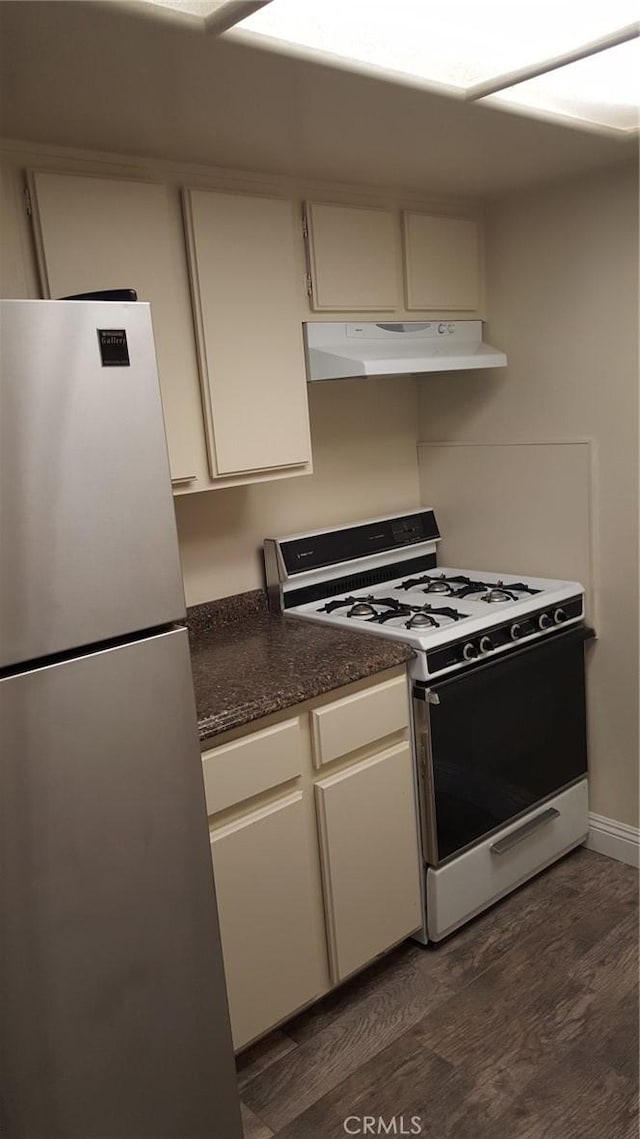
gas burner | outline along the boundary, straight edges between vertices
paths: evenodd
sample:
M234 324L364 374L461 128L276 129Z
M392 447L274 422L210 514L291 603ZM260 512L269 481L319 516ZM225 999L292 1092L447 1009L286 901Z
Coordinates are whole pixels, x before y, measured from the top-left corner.
M372 619L376 617L377 613L376 606L385 606L392 610L403 610L405 607L395 599L389 598L377 598L372 595L361 597L348 596L329 601L317 611L330 614L338 609L351 606L346 616L355 618Z
M512 601L517 599L513 593L501 588L491 588L479 599L488 603L494 603Z
M455 593L454 585L443 574L436 578L426 579L429 583L423 592L427 594L431 593L440 594L451 595Z
M340 598L329 601L317 611L320 612L325 612L329 614L340 608L350 606L354 607L360 604L368 604L371 608L374 601L373 595L365 597L357 598L352 596ZM370 611L374 612L373 607Z
M432 626L438 627L438 621L432 615L421 610L417 611L419 612L414 613L406 623L406 628L420 628Z
M480 600L492 602L516 601L520 599L518 595L522 593L533 595L540 591L520 582L505 584L503 580L492 583L460 577L450 580L462 582L464 587L457 591L456 597L464 598L477 593L484 593Z
M357 601L348 611L346 615L350 618L363 619L371 619L376 617L376 611L372 605L365 601Z
M434 608L430 605L419 606L404 604L400 604L396 602L394 606L384 613L371 617L370 621L383 625L392 620L407 617L404 627L409 628L441 627L443 623L441 619L455 621L462 619L468 616L449 607Z

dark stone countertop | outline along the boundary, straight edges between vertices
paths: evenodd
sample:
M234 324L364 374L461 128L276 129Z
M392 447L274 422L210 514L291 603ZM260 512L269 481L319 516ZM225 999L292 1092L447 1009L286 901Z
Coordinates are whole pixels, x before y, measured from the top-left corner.
M355 630L342 630L290 617L271 616L268 611L266 594L259 590L188 608L188 623L200 739L205 741L224 731L235 728L405 662L412 657L412 649L398 641L374 636Z

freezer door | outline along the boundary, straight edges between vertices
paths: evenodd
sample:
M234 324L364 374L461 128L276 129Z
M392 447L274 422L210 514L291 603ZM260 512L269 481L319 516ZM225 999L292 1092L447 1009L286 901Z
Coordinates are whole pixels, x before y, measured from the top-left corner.
M149 305L133 303L38 301L1 301L0 306L0 668L165 624L183 616L184 604L166 446Z
M179 629L131 644L0 680L0 1133L14 1139L240 1139L241 1132L186 631Z

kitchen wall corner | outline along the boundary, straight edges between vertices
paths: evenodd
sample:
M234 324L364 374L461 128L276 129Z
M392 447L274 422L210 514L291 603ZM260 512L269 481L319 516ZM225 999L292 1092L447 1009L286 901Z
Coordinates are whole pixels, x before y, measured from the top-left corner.
M507 352L510 364L498 373L426 378L420 382L420 460L422 501L438 508L439 486L450 505L451 526L439 515L444 537L442 554L477 564L474 538L480 533L501 564L518 568L523 539L537 534L537 559L521 567L544 576L570 576L571 565L593 577L590 619L596 624L599 641L588 649L591 810L631 827L638 824L638 179L635 166L626 166L503 199L489 207L486 234L488 315L487 336ZM548 467L551 455L557 476L555 500ZM579 443L588 443L592 460L586 464Z

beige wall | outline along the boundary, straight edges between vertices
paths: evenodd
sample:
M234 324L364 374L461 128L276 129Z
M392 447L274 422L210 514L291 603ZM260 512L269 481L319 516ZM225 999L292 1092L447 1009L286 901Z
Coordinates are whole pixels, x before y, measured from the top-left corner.
M347 522L416 506L418 502L418 479L416 453L417 402L415 380L406 378L315 383L309 388L314 474L305 477L182 497L175 502L187 600L190 604L256 588L263 584L261 553L262 538Z
M637 175L628 168L494 203L486 219L487 285L490 339L508 352L509 368L497 372L420 380L420 438L426 441L481 445L527 444L525 488L514 475L523 468L524 447L461 447L457 463L454 450L448 451L446 488L440 473L444 451L433 447L420 448L422 502L434 498L439 484L448 503L461 505L447 512L457 529L447 537L445 517L442 555L472 564L478 528L514 569L519 569L522 548L532 528L541 540L535 568L542 575L563 577L569 565L586 564L592 579L592 615L599 641L588 650L592 811L631 825L638 825L638 388ZM549 485L545 444L555 444L554 461L567 475L555 498ZM581 477L573 457L587 440L591 458ZM500 502L515 495L521 496L521 516L510 507L501 515ZM481 477L480 454L492 473L486 483ZM585 540L585 503L590 516ZM503 481L495 479L496 466L504 472Z

